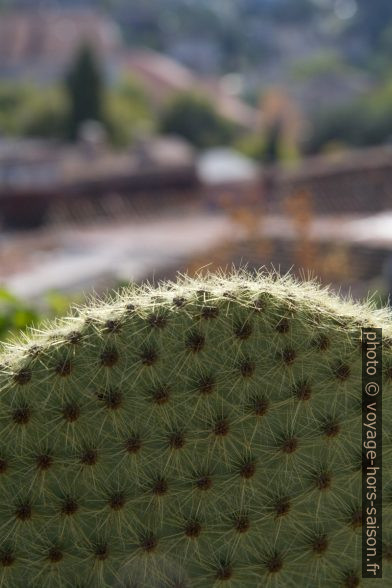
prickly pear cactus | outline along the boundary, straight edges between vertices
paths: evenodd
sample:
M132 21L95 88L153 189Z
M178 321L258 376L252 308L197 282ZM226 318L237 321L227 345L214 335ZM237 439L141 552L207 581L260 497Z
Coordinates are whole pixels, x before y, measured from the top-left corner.
M139 587L144 588L227 587L320 588L392 585L392 499L391 436L392 322L387 309L375 310L370 302L360 305L338 298L313 282L298 283L292 278L261 272L254 277L243 271L227 277L215 275L152 286L133 287L105 303L93 303L70 317L5 348L1 357L0 420L0 588L73 587ZM361 326L383 326L384 344L384 579L361 580Z

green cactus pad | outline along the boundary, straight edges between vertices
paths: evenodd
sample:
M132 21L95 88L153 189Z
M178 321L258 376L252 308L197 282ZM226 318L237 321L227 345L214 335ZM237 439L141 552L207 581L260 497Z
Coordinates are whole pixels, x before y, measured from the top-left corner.
M66 318L5 347L1 355L0 392L0 588L90 587L177 588L193 587L262 588L350 588L358 586L392 587L392 394L392 320L388 309L377 310L370 300L361 304L334 295L313 281L299 283L294 278L261 271L254 275L241 270L227 277L218 273L196 278L179 277L177 282L129 288L106 302L93 302ZM361 419L361 326L383 328L384 518L384 575L382 581L361 579Z

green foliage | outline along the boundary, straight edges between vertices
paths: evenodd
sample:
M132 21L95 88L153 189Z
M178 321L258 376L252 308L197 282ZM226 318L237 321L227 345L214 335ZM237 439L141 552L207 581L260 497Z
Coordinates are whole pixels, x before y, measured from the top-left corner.
M257 161L262 162L267 164L276 162L282 159L282 138L276 125L273 125L262 134L258 135L249 135L242 138L236 143L236 147L245 155Z
M132 286L106 303L93 302L73 316L7 346L1 356L0 385L0 579L1 588L76 587L171 588L175 586L249 588L269 586L276 588L318 588L373 587L374 580L361 580L361 420L361 326L383 327L384 405L384 576L377 584L383 588L392 584L391 548L392 544L391 505L392 318L389 311L339 298L312 282L301 283L275 274L239 272L227 277L215 274L160 284L156 288Z
M248 157L253 159L257 161L262 161L264 152L264 144L265 144L263 136L260 134L255 134L251 133L244 136L239 139L235 142L235 148L242 153Z
M56 291L49 291L43 298L41 305L44 309L39 311L36 306L30 305L11 293L6 288L0 288L0 341L4 341L21 331L26 331L31 328L36 327L49 317L64 315L70 309L71 298Z
M31 83L0 82L0 133L10 136L18 136L52 138L63 140L75 135L75 123L70 120L70 103L64 88L57 86L39 87ZM126 77L113 86L107 89L103 97L102 114L103 122L108 134L109 141L116 146L128 146L137 134L144 131L154 129L156 123L155 116L147 98L141 88L133 79Z
M379 88L355 101L317 114L313 121L313 130L306 146L307 152L317 152L330 142L338 141L347 145L358 146L376 145L391 141L392 137L392 82L388 81Z
M105 120L110 140L114 145L121 146L128 146L138 134L155 129L156 122L154 113L147 97L141 87L130 77L128 76L123 79L107 93L105 104Z
M178 94L166 108L161 115L160 129L162 133L171 134L175 134L185 138L198 148L205 148L227 144L232 141L235 135L235 129L231 123L219 115L210 101L204 96L189 92Z
M69 100L70 108L67 128L69 133L69 138L76 139L80 125L85 121L90 120L101 122L103 121L103 95L104 91L102 75L98 63L92 50L88 45L84 45L79 50L66 76L65 85Z
M38 322L39 317L38 313L9 292L2 287L0 290L0 340L5 340L11 332L16 332L21 330L25 330L28 326L32 326L33 324Z
M259 162L267 164L272 164L278 162L291 162L297 160L299 156L298 150L286 140L284 133L281 129L278 122L264 129L264 131L258 134L250 134L240 138L235 144L236 148L245 155Z
M305 82L310 79L331 74L342 76L348 76L355 72L354 68L350 67L337 52L333 51L330 52L324 51L310 57L310 58L297 61L291 66L291 74L294 79L300 81Z
M57 86L43 90L37 87L35 94L31 96L24 106L23 110L19 112L19 120L21 127L20 134L30 137L43 137L61 139L66 138L67 111L68 105L66 97Z
M33 84L26 83L0 82L0 133L7 135L34 137L64 138L66 130L67 102L65 95L59 88L50 87L43 89Z

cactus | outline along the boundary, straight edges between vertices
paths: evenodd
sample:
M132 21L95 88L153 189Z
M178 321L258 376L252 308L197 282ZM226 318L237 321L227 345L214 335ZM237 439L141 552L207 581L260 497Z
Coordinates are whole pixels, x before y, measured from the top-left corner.
M337 296L313 280L302 283L290 277L262 270L253 275L243 270L225 276L220 273L193 278L181 276L174 282L130 287L106 301L93 301L66 319L59 320L6 345L1 356L0 391L0 588L73 587L138 587L142 588L229 587L317 588L373 586L371 580L361 580L361 326L383 326L384 428L384 578L376 586L392 586L392 497L391 438L392 322L388 309L377 310L370 299L360 304Z

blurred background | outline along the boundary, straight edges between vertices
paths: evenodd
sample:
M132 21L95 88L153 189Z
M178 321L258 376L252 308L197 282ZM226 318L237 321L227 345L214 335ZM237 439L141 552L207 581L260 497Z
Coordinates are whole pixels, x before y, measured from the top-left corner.
M0 0L0 339L47 316L65 313L73 301L81 302L91 290L100 293L133 281L174 279L178 270L192 274L203 267L210 270L246 266L250 270L264 265L302 277L315 276L338 291L362 298L370 292L379 305L387 303L392 284L392 2L386 0L247 0Z

